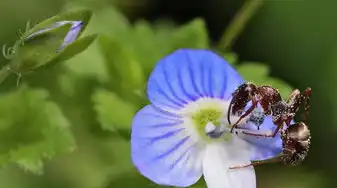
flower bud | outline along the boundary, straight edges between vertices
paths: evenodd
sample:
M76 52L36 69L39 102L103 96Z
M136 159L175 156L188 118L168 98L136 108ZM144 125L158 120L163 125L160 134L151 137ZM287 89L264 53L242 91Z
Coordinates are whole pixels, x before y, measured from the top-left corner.
M12 62L11 68L15 71L21 73L33 70L40 67L57 63L58 62L66 60L78 54L86 49L94 40L98 36L94 34L79 38L89 21L92 13L86 10L79 11L67 12L46 20L36 25L27 31L22 35L20 40L17 41L13 48L11 56Z
M71 25L70 29L65 37L63 42L58 51L60 52L68 45L78 38L79 35L82 27L83 26L83 22L81 21L60 21L62 22L57 22L49 28L43 29L36 32L30 35L26 38L23 40L28 40L46 32L50 31L54 29L58 28L67 24L69 24Z

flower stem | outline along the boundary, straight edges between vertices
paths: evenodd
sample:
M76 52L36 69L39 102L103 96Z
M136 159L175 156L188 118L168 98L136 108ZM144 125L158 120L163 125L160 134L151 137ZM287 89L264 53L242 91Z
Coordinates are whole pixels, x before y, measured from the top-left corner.
M10 65L5 65L7 66L3 66L0 70L0 85L11 73L11 69Z
M226 30L220 42L220 49L224 49L225 51L229 51L229 49L244 28L244 27L251 17L257 12L258 8L262 5L263 1L264 0L247 0L242 7L235 16L235 17Z

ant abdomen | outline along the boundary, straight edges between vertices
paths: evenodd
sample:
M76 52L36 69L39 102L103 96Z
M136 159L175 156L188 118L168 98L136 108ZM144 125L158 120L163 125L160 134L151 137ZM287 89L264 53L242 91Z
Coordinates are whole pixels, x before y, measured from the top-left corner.
M292 125L282 132L281 137L283 141L283 148L281 160L287 165L293 166L297 165L303 161L307 155L310 147L310 141L311 137L310 135L310 131L305 123L301 122Z

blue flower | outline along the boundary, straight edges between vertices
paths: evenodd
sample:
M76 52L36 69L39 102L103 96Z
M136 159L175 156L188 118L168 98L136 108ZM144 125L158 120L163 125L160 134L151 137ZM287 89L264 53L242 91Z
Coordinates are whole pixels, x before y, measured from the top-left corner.
M157 184L170 186L185 187L193 185L203 176L209 188L256 188L255 172L253 167L249 167L229 171L229 167L245 164L250 164L250 160L259 160L273 157L281 152L281 140L279 134L274 138L259 139L242 135L230 134L226 116L232 93L238 86L244 82L241 76L222 58L209 50L181 49L176 51L159 61L148 80L147 93L151 104L140 110L135 116L133 121L131 139L132 161L140 173ZM266 117L261 127L261 131L270 130L275 128L270 117ZM253 131L257 131L257 127L246 119L240 126Z

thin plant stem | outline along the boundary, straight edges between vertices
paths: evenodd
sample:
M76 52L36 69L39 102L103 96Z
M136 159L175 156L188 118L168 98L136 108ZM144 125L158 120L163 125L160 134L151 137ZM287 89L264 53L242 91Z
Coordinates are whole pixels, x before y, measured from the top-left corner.
M250 19L257 11L261 6L263 4L263 0L247 0L242 7L235 16L233 20L228 27L225 32L220 42L220 49L224 49L225 51L229 51L235 41L239 35L240 35L244 28L246 24Z
M3 83L4 80L12 73L10 65L5 65L7 66L3 66L0 70L0 84Z

